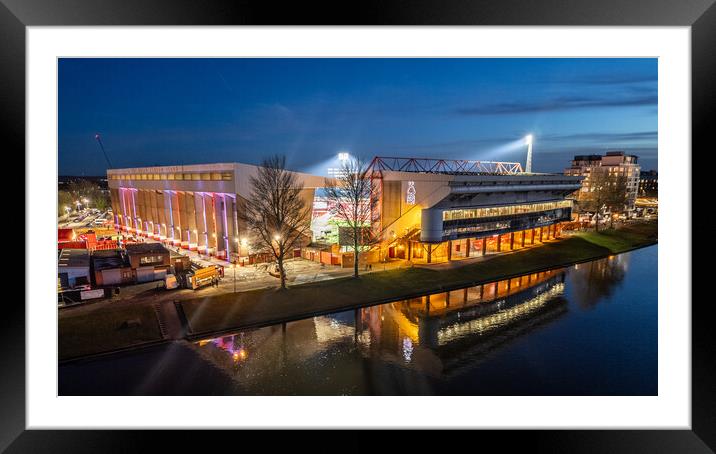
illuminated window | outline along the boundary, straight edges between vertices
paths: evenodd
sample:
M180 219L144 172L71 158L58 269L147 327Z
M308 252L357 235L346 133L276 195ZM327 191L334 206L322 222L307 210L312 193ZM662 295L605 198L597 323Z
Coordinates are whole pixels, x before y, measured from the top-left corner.
M211 174L209 173L203 173L199 174L201 175L200 179L206 181L212 180L211 179Z
M202 179L201 176L201 174L197 173L192 173L191 176L191 180L193 180L198 181Z
M227 181L231 181L233 178L233 172L224 172L220 175L222 175L222 180Z
M526 213L546 211L561 208L571 207L571 201L567 200L562 201L530 204L514 205L498 207L491 207L471 209L449 210L443 212L443 220L450 220L467 219L504 216Z
M174 179L177 180L183 180L183 174L179 173L175 173L177 174L174 174Z
M165 176L167 180L174 180L175 178L175 174L166 174Z
M222 179L222 174L220 173L211 173L211 180L217 181Z
M154 264L158 263L162 263L164 257L160 256L142 256L144 257L140 257L140 265Z

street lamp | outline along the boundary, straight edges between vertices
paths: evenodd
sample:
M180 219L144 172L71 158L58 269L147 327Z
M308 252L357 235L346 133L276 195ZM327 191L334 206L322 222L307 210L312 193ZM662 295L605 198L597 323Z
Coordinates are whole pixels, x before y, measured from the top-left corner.
M233 292L236 293L236 263L232 263L233 273Z
M532 169L532 152L533 136L532 134L528 134L525 138L525 144L526 142L528 148L527 151L527 155L525 172L527 173L531 173Z

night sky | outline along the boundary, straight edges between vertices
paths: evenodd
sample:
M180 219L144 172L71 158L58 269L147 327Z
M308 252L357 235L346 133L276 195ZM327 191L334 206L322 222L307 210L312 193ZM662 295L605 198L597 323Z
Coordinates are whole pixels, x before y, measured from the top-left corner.
M524 165L526 150L520 139L528 133L534 134L533 171L562 172L573 155L619 150L638 155L643 170L657 169L657 59L272 59L60 59L59 64L59 175L103 175L108 166L94 135L100 133L113 168L124 167L229 162L258 163L269 154L285 154L291 169L321 173L340 150L371 159L374 155L519 161Z

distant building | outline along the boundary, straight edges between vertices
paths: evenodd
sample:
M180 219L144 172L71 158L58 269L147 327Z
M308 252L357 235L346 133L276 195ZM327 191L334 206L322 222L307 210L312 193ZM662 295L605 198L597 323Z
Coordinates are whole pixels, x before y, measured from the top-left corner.
M87 181L97 185L100 189L104 191L108 191L108 181L106 176L58 176L58 189L61 190L66 189L69 184L74 181Z
M658 174L656 170L651 170L649 171L644 171L640 172L639 188L638 193L639 197L658 197Z
M637 156L625 154L623 151L608 151L605 156L597 155L579 155L575 156L571 163L570 167L565 169L564 174L570 176L580 176L584 177L581 188L577 194L577 201L584 194L593 191L590 180L593 175L598 172L607 172L611 175L616 176L622 176L626 178L627 193L626 198L626 207L627 211L632 211L639 191L640 169Z

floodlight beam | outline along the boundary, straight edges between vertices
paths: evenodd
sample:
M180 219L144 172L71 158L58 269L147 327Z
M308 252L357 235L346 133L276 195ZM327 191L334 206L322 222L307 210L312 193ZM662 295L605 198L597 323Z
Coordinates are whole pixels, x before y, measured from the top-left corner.
M525 170L526 173L531 173L532 171L532 150L533 138L532 134L528 134L525 138L525 141L527 145L527 156Z

